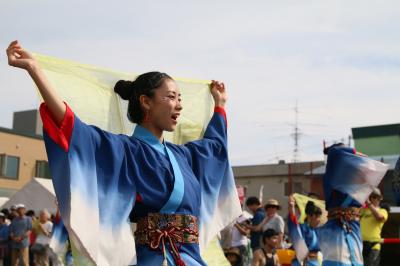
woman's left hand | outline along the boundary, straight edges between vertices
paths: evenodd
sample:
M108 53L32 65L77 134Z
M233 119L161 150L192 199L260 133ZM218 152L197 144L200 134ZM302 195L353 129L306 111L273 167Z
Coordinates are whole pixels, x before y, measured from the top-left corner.
M227 95L224 83L218 81L212 80L211 84L210 85L211 94L212 94L215 104L216 107L220 107L224 108L227 100Z

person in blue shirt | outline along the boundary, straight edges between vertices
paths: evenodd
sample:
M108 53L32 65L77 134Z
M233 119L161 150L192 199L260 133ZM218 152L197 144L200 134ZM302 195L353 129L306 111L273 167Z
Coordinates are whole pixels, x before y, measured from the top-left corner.
M18 216L13 219L9 227L9 234L11 242L11 257L12 265L19 265L29 266L29 238L32 228L32 222L31 218L24 215L26 210L24 204L17 204L17 212Z
M6 217L4 213L2 212L0 212L0 266L6 265L5 262L6 261L8 257L9 247L9 227L6 223Z
M264 220L265 216L265 212L261 204L260 200L256 197L249 197L246 201L246 205L247 207L253 215L253 217L251 220L251 226L249 226L251 232L250 233L250 245L253 252L261 247L261 240L262 232L260 231L256 231L252 226L257 226L258 225Z

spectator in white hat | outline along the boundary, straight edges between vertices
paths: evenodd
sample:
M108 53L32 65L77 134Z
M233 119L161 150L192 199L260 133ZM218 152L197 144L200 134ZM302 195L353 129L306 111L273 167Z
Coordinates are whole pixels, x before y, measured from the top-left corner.
M266 214L266 216L262 222L257 226L256 225L256 230L265 232L268 229L274 229L279 235L279 240L278 245L279 249L281 247L283 242L284 230L285 224L283 218L277 213L281 208L278 201L275 199L269 199L264 207Z
M24 215L26 210L24 204L18 204L16 207L18 216L13 219L10 225L9 232L10 230L11 248L11 265L16 266L20 265L27 266L29 265L29 236L32 229L32 223L30 218Z

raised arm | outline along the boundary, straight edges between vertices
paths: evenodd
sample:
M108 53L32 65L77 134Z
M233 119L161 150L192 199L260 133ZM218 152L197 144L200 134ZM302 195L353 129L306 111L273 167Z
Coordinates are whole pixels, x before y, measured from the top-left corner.
M376 220L376 221L381 222L386 220L387 218L387 214L385 210L381 209L380 209L370 202L368 199L366 203L369 209L370 209L372 214Z
M288 209L289 215L294 216L296 216L295 206L296 204L295 199L292 193L289 197L288 204Z
M210 158L219 158L218 162L228 162L227 149L227 120L226 113L224 108L227 100L227 95L224 83L213 80L209 86L215 104L214 113L206 129L202 139L186 143L185 147L189 149L189 155L188 157L193 166L193 170L197 176L203 176L203 173L209 173L210 171L209 166ZM207 174L206 175L211 177L213 175ZM208 168L204 167L208 164ZM218 165L217 168L222 166Z
M60 98L33 56L29 52L22 48L18 41L12 41L6 51L7 52L8 60L9 65L15 67L23 69L27 71L35 83L38 88L40 93L43 98L53 117L58 124L60 124L64 117L66 110L66 106Z
M224 83L213 80L211 81L210 87L211 93L213 97L215 103L215 107L224 108L227 100L227 95Z

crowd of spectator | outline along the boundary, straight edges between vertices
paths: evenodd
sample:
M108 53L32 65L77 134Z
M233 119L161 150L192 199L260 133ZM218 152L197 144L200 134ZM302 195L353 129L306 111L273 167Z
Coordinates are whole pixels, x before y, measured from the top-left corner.
M276 199L270 199L263 205L257 197L248 197L245 203L245 208L249 213L244 212L233 224L225 229L221 233L222 240L221 242L226 256L231 265L236 266L262 266L266 265L271 266L277 266L281 264L277 255L277 250L288 249L292 249L289 237L286 234L284 218L278 214L282 207ZM359 218L363 243L364 266L378 266L380 262L381 236L382 228L388 217L388 210L380 206L383 198L379 189L374 189L365 205L361 208ZM306 222L314 228L321 226L321 220L322 210L309 201L306 207ZM318 199L318 195L311 193L307 195L309 198ZM289 212L290 214L291 198L294 203L293 197L289 197ZM311 206L313 211L308 213ZM324 254L319 254L322 258Z
M58 222L56 215L51 215L45 208L36 215L35 211L31 210L26 211L26 207L22 204L12 206L10 209L3 209L0 213L0 266L46 266L50 265L55 266L60 264L57 257L50 248L50 243L53 230L53 224Z
M229 262L234 266L265 266L277 266L282 265L276 251L291 248L290 242L285 234L285 221L277 212L283 208L276 199L269 199L264 206L257 197L248 197L245 203L248 213L246 211L230 226L225 229L222 234L224 252ZM64 264L50 248L50 243L53 230L53 225L59 222L59 215L51 215L45 208L37 214L32 210L26 211L24 204L19 204L0 211L0 266L37 266L60 265ZM364 266L378 266L380 261L381 237L382 228L388 217L387 209L379 207L383 198L379 190L375 189L360 212L360 221L363 244ZM317 219L313 222L311 214L306 222L317 228L320 222L321 210L319 210ZM310 194L310 198L316 198L315 194ZM289 214L291 204L289 198Z

